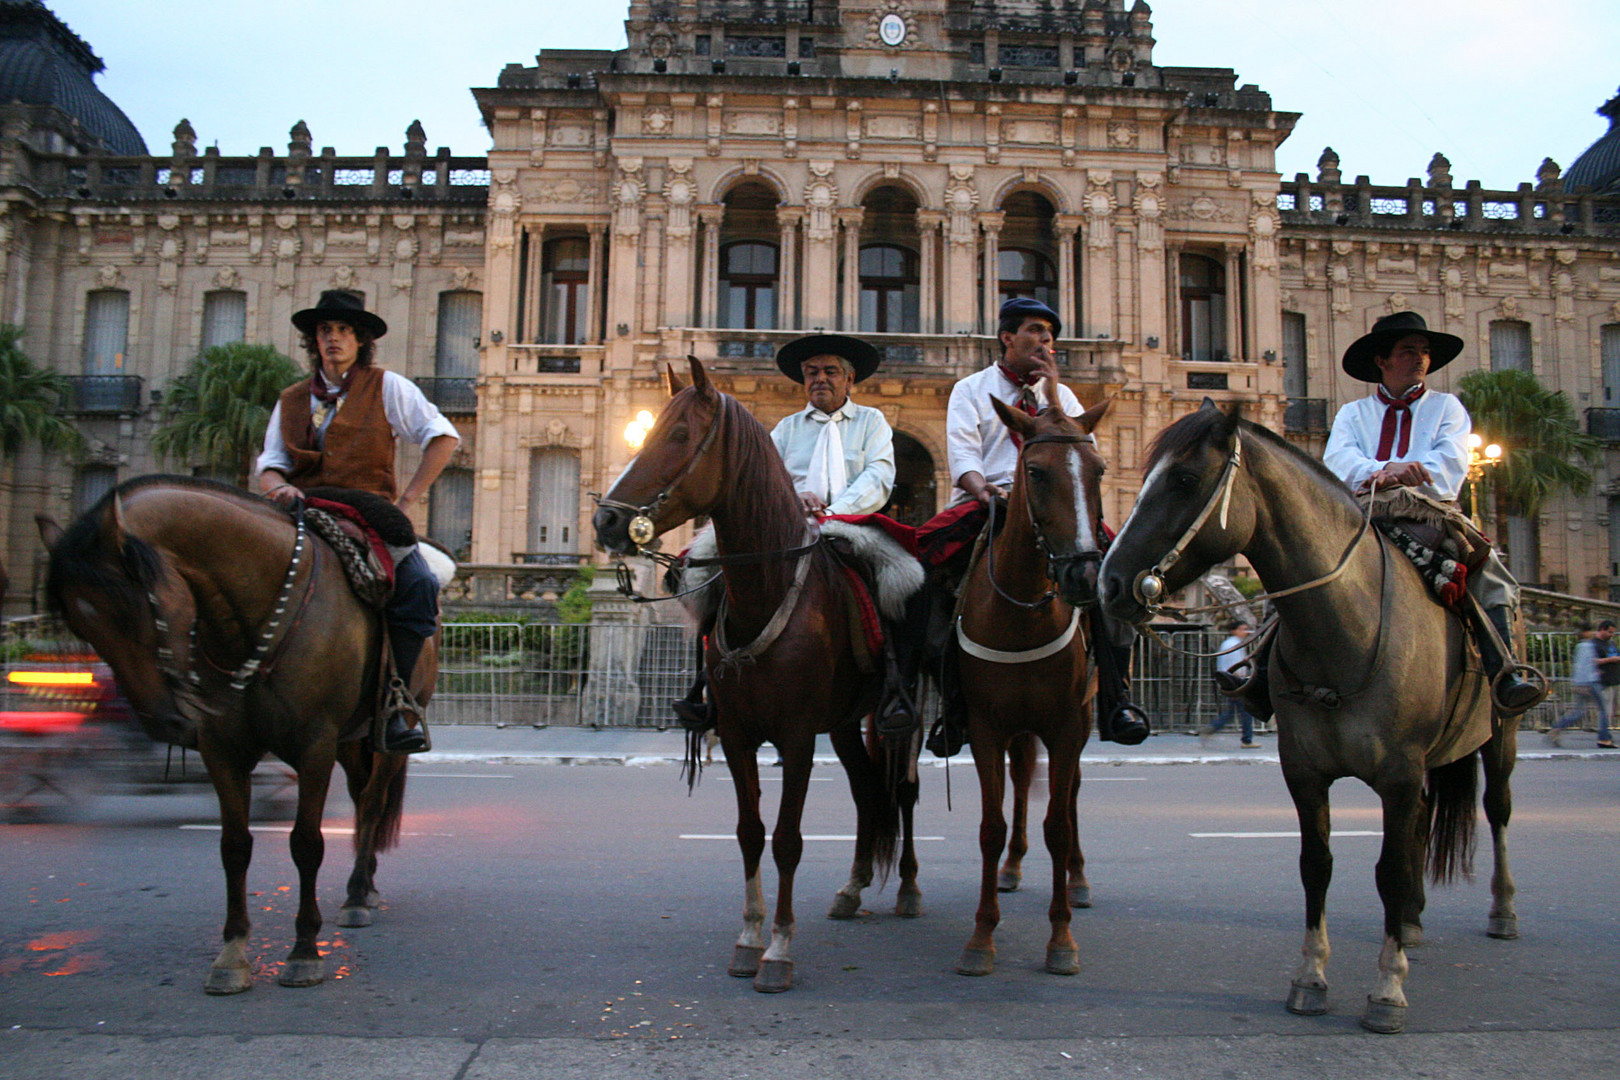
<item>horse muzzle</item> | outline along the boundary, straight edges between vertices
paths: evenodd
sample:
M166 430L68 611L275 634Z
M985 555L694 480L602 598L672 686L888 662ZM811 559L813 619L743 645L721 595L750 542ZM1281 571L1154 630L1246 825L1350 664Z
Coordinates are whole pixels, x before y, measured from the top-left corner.
M1098 594L1102 608L1110 617L1137 625L1148 624L1164 595L1165 585L1162 578L1150 571L1144 571L1128 584L1119 572L1105 569L1101 576ZM1148 593L1154 594L1150 599Z
M1095 607L1099 601L1098 589L1100 554L1093 552L1083 552L1078 555L1049 559L1049 573L1063 601L1073 607L1084 608Z
M630 508L617 505L599 504L591 519L598 541L606 550L619 555L633 555L654 538L654 528L650 519Z

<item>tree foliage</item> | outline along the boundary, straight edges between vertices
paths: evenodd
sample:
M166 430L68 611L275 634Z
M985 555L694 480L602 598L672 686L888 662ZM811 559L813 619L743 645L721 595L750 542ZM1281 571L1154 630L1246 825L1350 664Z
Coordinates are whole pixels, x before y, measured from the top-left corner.
M1602 458L1602 442L1582 432L1572 403L1563 392L1548 390L1528 371L1474 371L1459 381L1458 393L1473 421L1475 431L1504 448L1502 462L1486 470L1485 478L1503 509L1518 516L1535 516L1546 499L1563 492L1581 496L1591 489L1591 467Z
M16 325L0 323L0 453L7 457L15 456L28 443L36 443L48 450L76 450L82 446L83 438L74 426L59 413L59 406L69 392L68 380L55 370L36 366L18 344L25 331Z
M153 450L164 460L198 460L214 469L230 471L245 485L253 458L260 447L269 418L280 392L303 375L296 363L271 346L238 342L208 347L170 387L165 405L165 423L154 433Z

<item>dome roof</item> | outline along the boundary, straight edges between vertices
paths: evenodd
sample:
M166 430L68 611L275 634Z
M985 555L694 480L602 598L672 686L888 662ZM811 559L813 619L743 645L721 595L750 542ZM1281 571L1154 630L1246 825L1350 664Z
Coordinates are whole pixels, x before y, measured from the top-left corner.
M1564 175L1564 189L1571 192L1578 188L1586 187L1600 193L1620 192L1620 92L1596 111L1610 120L1610 128L1579 157Z
M98 56L38 0L0 0L0 104L19 102L30 105L53 106L73 118L103 151L118 155L146 155L147 148L137 129L122 111L94 85L93 77L105 67Z

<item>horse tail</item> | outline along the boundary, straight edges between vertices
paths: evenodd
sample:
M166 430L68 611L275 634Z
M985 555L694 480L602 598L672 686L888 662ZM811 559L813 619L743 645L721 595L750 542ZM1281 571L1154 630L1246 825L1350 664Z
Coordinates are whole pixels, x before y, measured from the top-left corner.
M873 832L873 870L880 886L885 883L898 858L898 841L900 829L900 802L903 795L903 786L909 778L909 757L913 741L910 736L887 738L877 733L875 721L868 723L866 731L867 751L881 779L881 785L874 788L868 809Z
M1431 817L1428 850L1428 870L1431 881L1436 884L1450 883L1460 877L1472 879L1477 814L1476 801L1478 778L1477 762L1479 755L1475 752L1448 764L1429 770L1427 778Z
M374 847L376 851L390 850L397 845L401 834L404 798L408 771L405 760L387 762L386 767L393 770L387 780L376 828Z

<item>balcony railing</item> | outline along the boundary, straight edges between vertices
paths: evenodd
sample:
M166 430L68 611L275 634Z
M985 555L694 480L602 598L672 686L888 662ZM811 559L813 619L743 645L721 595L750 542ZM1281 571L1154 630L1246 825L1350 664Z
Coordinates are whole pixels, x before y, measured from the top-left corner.
M470 377L443 378L437 377L424 377L415 380L426 396L446 416L469 416L477 414L476 378Z
M62 406L67 413L79 415L136 415L141 411L143 379L138 376L103 375L67 376L69 390Z
M1620 408L1587 408L1586 412L1587 420L1587 433L1591 436L1612 443L1620 443Z
M1295 434L1319 434L1327 432L1327 403L1326 399L1289 398L1284 413L1284 432Z

